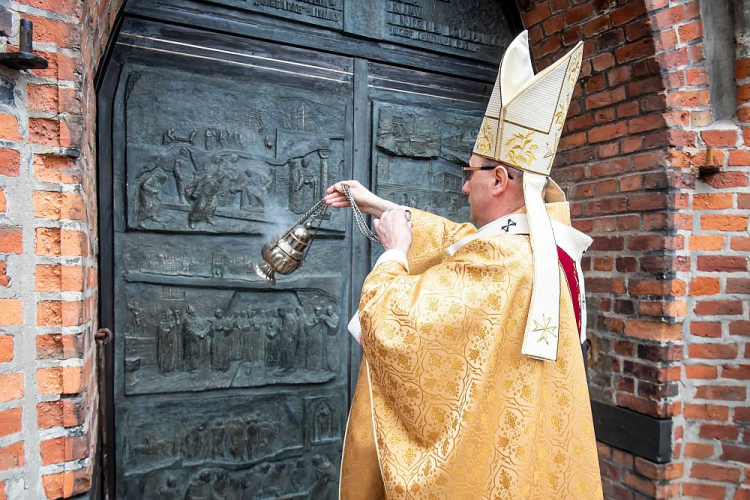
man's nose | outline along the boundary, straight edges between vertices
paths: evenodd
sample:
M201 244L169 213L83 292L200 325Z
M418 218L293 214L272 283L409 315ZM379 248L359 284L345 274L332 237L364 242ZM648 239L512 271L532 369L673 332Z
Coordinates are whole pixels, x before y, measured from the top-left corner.
M461 189L462 193L468 196L469 194L469 189L468 187L469 181L465 181Z

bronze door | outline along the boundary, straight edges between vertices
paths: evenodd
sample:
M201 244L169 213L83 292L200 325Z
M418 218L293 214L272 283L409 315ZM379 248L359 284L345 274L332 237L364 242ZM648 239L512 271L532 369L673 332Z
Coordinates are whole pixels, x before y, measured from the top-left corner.
M270 288L251 271L265 241L286 229L320 197L324 188L339 179L356 178L391 200L465 221L469 212L461 191L460 168L468 159L491 85L341 55L126 18L105 77L112 99L100 103L100 127L110 129L111 139L100 144L100 164L112 172L100 178L102 235L111 235L112 245L102 247L103 318L110 312L115 333L110 366L113 372L105 448L115 474L117 499L270 498L336 498L345 421L362 352L345 330L357 303L361 283L378 251L353 229L349 211L336 211L325 221L302 268Z
M334 498L348 402L349 339L345 328L349 311L350 261L347 213L335 212L325 222L302 269L269 288L250 268L268 238L285 230L320 198L325 185L351 175L352 59L255 42L225 44L221 36L201 45L135 24L125 26L118 40L129 51L120 71L113 112L114 150L115 424L118 498L207 498L208 493L222 497Z

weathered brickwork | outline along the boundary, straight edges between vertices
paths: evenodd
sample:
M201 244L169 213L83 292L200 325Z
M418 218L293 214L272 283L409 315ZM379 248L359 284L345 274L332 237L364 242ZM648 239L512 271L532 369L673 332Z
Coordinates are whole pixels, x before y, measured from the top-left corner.
M97 224L95 170L95 97L93 78L120 3L116 1L44 0L19 0L10 3L16 34L19 17L33 20L35 52L49 60L49 69L20 72L0 67L0 225L0 461L0 498L68 498L90 490L97 435L94 332L97 327ZM3 40L4 51L18 50L16 35Z
M586 265L592 346L589 373L592 398L656 417L674 419L672 440L673 462L659 466L601 443L600 455L607 498L750 498L750 444L748 390L750 344L748 251L750 107L750 59L739 56L736 69L739 103L736 120L714 120L703 43L703 23L698 0L567 0L523 1L518 1L540 70L582 38L586 42L582 77L572 104L555 174L573 201L574 225L595 238Z

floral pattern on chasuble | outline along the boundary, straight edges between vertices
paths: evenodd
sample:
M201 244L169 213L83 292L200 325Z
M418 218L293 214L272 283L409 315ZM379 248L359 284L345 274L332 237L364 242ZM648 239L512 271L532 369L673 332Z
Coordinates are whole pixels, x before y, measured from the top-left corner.
M387 262L375 267L364 283L359 313L363 331L362 342L368 369L361 372L347 433L342 470L341 499L369 497L350 493L356 490L358 462L372 472L373 455L378 461L386 498L412 499L585 499L602 498L597 454L584 367L570 293L565 286L561 298L559 358L554 364L520 355L531 293L532 267L529 239L524 235L500 235L471 241L450 257L444 251L450 244L476 231L471 224L459 224L413 209L414 242L409 255L410 274L397 262ZM361 446L349 446L361 425L370 427L377 455ZM370 391L371 422L362 417L362 390Z

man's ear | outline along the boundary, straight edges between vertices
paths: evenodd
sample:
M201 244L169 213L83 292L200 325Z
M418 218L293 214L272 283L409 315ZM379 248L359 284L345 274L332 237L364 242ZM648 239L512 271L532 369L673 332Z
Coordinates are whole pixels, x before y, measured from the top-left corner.
M498 164L498 167L493 170L494 180L493 191L493 195L497 196L507 190L510 181L507 170L504 166Z

